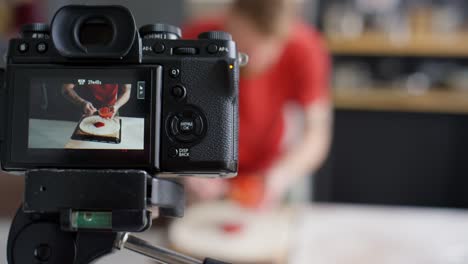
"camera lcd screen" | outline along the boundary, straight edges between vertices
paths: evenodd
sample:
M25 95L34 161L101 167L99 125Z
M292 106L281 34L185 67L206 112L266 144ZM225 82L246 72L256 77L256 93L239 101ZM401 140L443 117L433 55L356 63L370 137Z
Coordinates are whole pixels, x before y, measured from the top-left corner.
M75 75L67 76L34 78L30 80L30 93L28 148L33 149L92 149L101 150L113 149L122 150L144 150L145 122L145 93L147 84L145 80L137 79L132 76L110 76L103 74L99 76L83 74Z
M10 153L5 156L5 167L10 169L41 168L144 168L156 166L159 130L159 116L161 104L161 76L162 70L160 66L143 67L137 66L90 68L92 67L64 67L52 66L46 67L20 66L12 69L9 84L11 113L10 117L12 123L11 132L8 132Z

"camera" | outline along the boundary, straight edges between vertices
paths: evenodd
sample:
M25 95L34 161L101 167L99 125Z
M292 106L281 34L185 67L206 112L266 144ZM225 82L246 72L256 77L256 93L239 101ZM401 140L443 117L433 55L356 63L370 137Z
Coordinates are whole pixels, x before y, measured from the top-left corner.
M211 259L201 261L148 243L127 233L142 232L151 227L152 207L158 209L158 216L183 217L185 203L184 188L178 181L166 176L231 177L237 175L238 159L238 93L239 67L247 63L247 57L238 52L230 34L217 31L201 33L197 40L182 40L182 31L177 27L164 24L150 24L137 29L134 18L127 8L120 6L91 6L71 5L59 9L50 24L32 24L23 26L21 37L10 40L6 71L0 71L3 84L0 88L0 128L1 168L7 171L25 171L25 190L23 203L12 223L8 237L7 256L9 264L52 263L88 264L118 249L125 248L155 259L160 263L222 263Z
M0 134L2 141L1 159L2 169L10 171L24 171L38 169L91 169L140 170L153 174L232 177L237 174L238 100L239 57L235 43L229 33L221 32L206 32L201 34L198 40L181 40L182 32L178 27L162 24L147 25L137 29L134 18L128 9L120 6L65 6L57 11L50 26L41 23L23 26L21 37L10 41L4 83L1 93L2 121Z

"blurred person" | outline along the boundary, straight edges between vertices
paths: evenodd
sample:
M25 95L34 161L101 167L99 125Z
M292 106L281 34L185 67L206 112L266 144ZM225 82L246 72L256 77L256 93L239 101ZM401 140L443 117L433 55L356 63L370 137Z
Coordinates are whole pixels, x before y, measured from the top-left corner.
M24 186L24 177L8 174L6 172L0 171L0 219L6 217L10 218L13 217L20 206L22 201Z
M269 208L277 206L291 187L301 178L317 170L327 156L331 138L332 114L329 93L330 60L329 55L319 34L315 29L307 25L297 17L296 0L235 0L227 12L220 16L193 22L185 27L183 32L186 38L194 40L201 32L219 30L231 33L238 46L239 50L248 54L250 58L248 66L241 70L240 93L239 104L240 114L239 163L239 176L231 181L219 180L187 179L186 188L200 200L209 200L227 196L243 201L246 205L261 208ZM284 136L285 122L283 113L285 105L292 102L298 104L303 112L305 122L302 135L297 145L284 150L281 143Z
M40 22L45 20L44 7L47 3L43 0L14 0L9 2L12 5L14 17L13 26L16 31L20 31L19 30L23 25L28 24Z
M117 84L93 84L85 85L81 91L85 95L81 95L75 90L76 86L74 83L63 84L62 93L64 97L74 104L80 107L84 116L90 116L95 114L100 109L108 106L113 114L112 119L117 114L120 108L127 104L131 96L131 84L125 84L121 85Z

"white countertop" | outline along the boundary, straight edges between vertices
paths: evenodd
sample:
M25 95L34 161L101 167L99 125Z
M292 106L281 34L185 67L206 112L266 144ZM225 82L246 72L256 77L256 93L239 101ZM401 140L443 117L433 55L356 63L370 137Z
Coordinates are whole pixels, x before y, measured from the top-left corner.
M288 263L295 264L326 263L341 264L462 264L468 263L468 211L454 210L395 207L339 206L314 206L300 212L294 223L295 231L291 238L294 244L291 248Z
M468 211L401 207L382 207L339 205L317 205L295 206L271 212L257 212L240 208L229 203L210 203L191 207L186 213L186 217L176 222L170 229L170 239L174 246L180 250L198 256L204 256L208 254L215 258L236 263L263 263L272 261L276 264L377 264L468 264ZM227 233L220 229L218 223L227 222L239 223L242 227L242 232L235 234Z
M320 264L462 264L468 263L468 211L391 207L341 206L330 206L314 205L295 210L292 225L293 231L290 238L291 245L288 260L280 263L301 264L315 263ZM130 251L121 251L102 259L96 264L143 264L154 263L144 257ZM10 220L0 218L0 263L5 263L6 256L5 252ZM151 242L160 243L163 236L160 232L152 230L139 236Z

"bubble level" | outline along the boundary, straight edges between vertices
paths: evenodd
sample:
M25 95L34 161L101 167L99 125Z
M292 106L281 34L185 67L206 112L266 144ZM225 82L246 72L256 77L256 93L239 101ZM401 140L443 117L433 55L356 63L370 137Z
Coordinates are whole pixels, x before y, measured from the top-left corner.
M112 229L112 212L72 212L72 227L78 229L99 229L103 230L108 229Z

